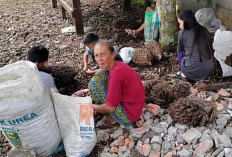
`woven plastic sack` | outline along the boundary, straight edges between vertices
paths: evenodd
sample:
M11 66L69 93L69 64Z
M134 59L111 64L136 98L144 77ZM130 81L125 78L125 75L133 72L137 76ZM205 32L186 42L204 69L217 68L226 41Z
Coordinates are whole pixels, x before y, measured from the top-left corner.
M67 157L82 157L86 156L90 154L96 143L96 134L94 128L94 121L93 114L92 101L90 97L73 97L62 95L61 94L52 92L52 95L54 103L56 113L61 133Z
M224 31L219 29L219 30L216 31L214 38L213 49L214 47L215 51L214 55L215 57L219 62L221 66L223 74L223 78L224 77L232 76L232 67L226 64L225 63L226 57L230 56L232 53L232 31Z
M120 55L122 58L124 63L128 64L131 60L132 53L134 49L135 48L129 47L125 47L120 50Z
M205 8L198 10L195 15L196 19L198 22L199 23L203 26L207 28L209 32L214 33L219 29L221 25L221 21L220 19L216 19L216 17L214 13L213 8Z
M49 91L44 85L35 64L27 61L21 61L6 66L0 69L0 127L4 134L7 138L13 147L18 148L32 149L36 152L36 156L41 157L49 156L57 147L61 141L61 135L59 130L58 125Z

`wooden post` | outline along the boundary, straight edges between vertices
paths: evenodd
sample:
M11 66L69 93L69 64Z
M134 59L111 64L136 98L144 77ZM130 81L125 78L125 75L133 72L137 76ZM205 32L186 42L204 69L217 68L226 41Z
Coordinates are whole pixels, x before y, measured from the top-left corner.
M73 17L75 22L76 32L78 34L84 34L83 23L83 21L81 9L81 5L80 0L72 0L73 9L72 16Z
M213 91L218 90L222 88L226 89L227 88L231 88L232 82L223 82L221 83L207 84L203 84L198 86L197 89L200 91Z
M66 12L66 11L61 5L61 11L62 17L63 19L67 19Z
M161 46L164 51L170 51L168 52L176 51L177 39L177 31L178 33L177 25L176 8L176 0L160 0L161 18L161 37L162 43L161 41Z
M52 8L57 8L58 7L57 4L57 0L51 0L52 6Z

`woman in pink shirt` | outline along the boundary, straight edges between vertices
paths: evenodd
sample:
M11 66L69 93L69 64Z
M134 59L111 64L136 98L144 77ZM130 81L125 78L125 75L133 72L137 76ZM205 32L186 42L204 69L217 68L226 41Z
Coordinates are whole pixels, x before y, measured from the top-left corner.
M97 63L101 70L96 73L90 81L88 87L91 94L93 101L93 110L100 113L109 113L109 115L103 118L102 123L102 127L107 127L114 126L117 122L124 125L130 125L139 118L142 112L144 104L145 94L143 86L141 81L139 77L135 71L129 66L121 62L115 61L115 52L113 47L110 43L104 42L98 42L94 48L94 55Z

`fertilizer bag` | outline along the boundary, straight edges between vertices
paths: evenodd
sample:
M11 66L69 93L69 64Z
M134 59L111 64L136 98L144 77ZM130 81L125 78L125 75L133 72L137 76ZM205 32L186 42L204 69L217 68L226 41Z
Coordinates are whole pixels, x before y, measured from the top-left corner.
M232 31L225 31L218 29L215 34L214 39L213 47L215 51L214 56L219 62L221 66L223 74L223 78L224 77L232 76L232 67L226 64L225 62L227 57L231 55L232 53Z
M33 149L38 157L42 157L49 156L57 147L61 141L61 136L59 131L58 124L56 119L52 101L48 89L44 85L35 64L27 61L21 61L6 66L0 69L0 127L4 134L8 139L12 146L16 148L20 148Z
M131 61L131 57L134 50L134 48L130 47L125 47L121 49L120 52L121 53L119 53L123 60L123 62L127 64Z
M96 134L94 128L94 122L93 113L92 102L90 97L75 97L65 96L58 93L52 92L53 102L54 100L55 109L61 134L63 141L67 157L79 157L86 156L90 154L96 143Z

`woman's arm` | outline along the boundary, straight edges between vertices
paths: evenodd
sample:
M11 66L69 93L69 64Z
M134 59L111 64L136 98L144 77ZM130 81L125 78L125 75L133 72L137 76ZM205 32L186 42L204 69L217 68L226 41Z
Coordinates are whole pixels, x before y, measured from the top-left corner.
M93 110L100 113L109 113L114 111L116 107L112 107L107 105L107 104L104 103L104 104L99 105L93 104Z

